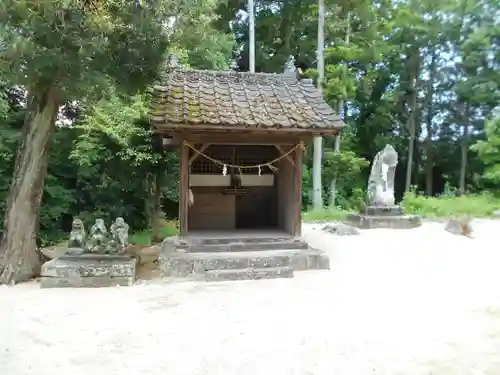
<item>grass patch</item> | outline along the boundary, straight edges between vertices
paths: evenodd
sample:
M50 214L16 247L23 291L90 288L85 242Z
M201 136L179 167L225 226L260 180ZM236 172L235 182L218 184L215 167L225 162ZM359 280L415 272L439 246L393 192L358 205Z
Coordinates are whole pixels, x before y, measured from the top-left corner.
M134 245L139 246L146 246L152 244L152 236L150 230L146 230L134 233L129 237L129 242ZM173 236L177 235L179 233L175 227L164 227L160 229L160 238L162 239Z
M307 222L318 222L339 221L343 221L350 212L338 209L330 209L326 208L321 210L309 210L302 213L302 219Z
M492 216L493 212L500 209L500 200L489 194L459 196L445 195L438 197L427 197L413 193L415 192L408 192L401 203L404 208L406 213L418 215L428 218L438 218L464 216L468 216L480 218Z

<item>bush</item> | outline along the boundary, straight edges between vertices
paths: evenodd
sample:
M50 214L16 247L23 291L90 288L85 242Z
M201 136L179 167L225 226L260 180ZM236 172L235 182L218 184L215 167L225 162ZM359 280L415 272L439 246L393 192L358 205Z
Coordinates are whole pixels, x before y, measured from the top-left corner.
M147 246L153 243L152 239L152 235L150 230L145 230L138 232L134 233L130 236L129 243L138 246ZM160 235L161 239L165 239L165 238L177 235L179 233L175 227L165 227L160 229Z
M494 211L500 209L500 203L499 199L490 194L472 195L457 196L449 195L444 195L437 197L427 197L419 195L414 192L410 192L405 194L402 204L408 214L413 214L431 218L464 216L483 217L490 217Z

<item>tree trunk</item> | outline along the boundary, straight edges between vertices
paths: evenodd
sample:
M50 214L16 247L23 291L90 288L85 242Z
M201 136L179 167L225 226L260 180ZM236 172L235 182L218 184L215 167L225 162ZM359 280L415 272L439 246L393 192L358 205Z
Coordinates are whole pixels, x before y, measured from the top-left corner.
M433 146L433 142L432 138L434 134L433 117L434 119L434 83L437 67L437 56L436 47L433 47L431 56L431 60L429 68L429 76L427 88L427 114L426 118L427 132L424 144L426 157L425 172L425 190L427 196L432 196L433 192L433 169L434 163Z
M338 177L336 172L331 182L330 187L330 196L329 207L331 208L335 208L336 203L337 187L337 179ZM335 154L340 152L340 134L335 137L334 150ZM340 112L344 105L344 104L343 100L341 100L338 106L339 115L341 116L341 112Z
M413 121L411 121L410 134L408 148L408 153L407 168L406 173L405 192L408 192L411 186L411 182L413 163L414 146L415 140L415 130L413 125Z
M161 203L162 195L162 190L164 179L163 177L165 172L164 169L164 163L160 162L156 169L156 174L154 182L155 186L154 188L153 201L153 210L152 231L152 242L159 242L163 240L160 233L161 227L160 225L162 217Z
M42 197L49 153L48 151L51 137L55 129L55 121L58 111L58 103L53 89L42 92L29 92L26 114L21 138L17 153L14 172L10 189L4 221L4 230L0 245L0 257L2 261L0 265L0 284L10 284L25 281L38 274L40 269L40 257L37 251L36 238L39 222L39 209Z
M419 86L420 66L420 52L418 48L414 49L409 57L408 68L410 72L409 78L411 95L410 100L410 111L408 119L409 142L408 147L408 154L406 175L405 192L409 190L411 186L411 180L413 168L413 160L414 152L417 115L417 91Z
M323 141L322 137L314 137L314 147L312 179L313 185L313 209L318 210L323 209L322 186L321 174L322 170L322 152ZM318 35L317 39L318 49L318 61L317 65L318 73L318 77L317 86L322 94L322 87L324 76L324 23L325 17L324 0L318 0Z
M330 186L330 198L329 207L334 208L336 204L337 186L337 179L338 177L336 172ZM349 45L350 41L350 12L348 12L346 19L347 23L347 27L345 39L346 45ZM345 114L344 107L345 101L341 99L338 104L337 112L340 117L345 121ZM335 139L334 152L339 154L340 150L340 132Z
M469 109L467 104L465 112L465 119L463 129L463 134L461 148L461 164L460 173L459 190L459 194L461 195L465 194L466 188L465 190L465 185L467 166L468 159L469 137L469 128L468 124L469 114Z
M320 210L323 208L322 185L321 175L322 169L322 149L323 137L314 137L314 147L312 179L313 185L313 208L316 210Z
M429 136L427 136L425 142L426 163L425 168L425 190L427 196L432 196L433 192L433 167L434 163L433 156L433 146L432 141Z

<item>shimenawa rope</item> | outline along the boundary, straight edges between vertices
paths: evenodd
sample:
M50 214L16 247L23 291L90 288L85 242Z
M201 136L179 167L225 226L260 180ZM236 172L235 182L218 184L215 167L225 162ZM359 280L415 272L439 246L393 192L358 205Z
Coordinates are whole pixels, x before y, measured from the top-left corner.
M193 146L187 142L183 143L199 155L202 156L208 160L223 167L223 174L225 175L227 172L227 167L234 168L239 170L244 169L250 169L257 168L259 171L259 176L262 167L269 167L274 173L279 169L273 165L273 164L279 161L294 152L297 148L302 147L300 143L287 152L269 162L253 165L236 165L225 163L219 160L213 158L198 150Z

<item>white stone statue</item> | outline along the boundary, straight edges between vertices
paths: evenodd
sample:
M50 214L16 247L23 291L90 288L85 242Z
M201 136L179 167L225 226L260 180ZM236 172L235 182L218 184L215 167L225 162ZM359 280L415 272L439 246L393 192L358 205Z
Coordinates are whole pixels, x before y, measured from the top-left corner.
M398 161L398 155L394 148L390 145L386 145L384 149L377 153L373 162L368 183L367 195L368 205L371 206L377 206L390 207L395 206L394 185L395 171Z

